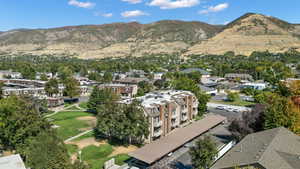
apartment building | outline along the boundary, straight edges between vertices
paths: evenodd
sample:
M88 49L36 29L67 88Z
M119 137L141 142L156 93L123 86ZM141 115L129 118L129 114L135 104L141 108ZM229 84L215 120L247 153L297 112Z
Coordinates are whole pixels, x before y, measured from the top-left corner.
M102 84L98 86L99 88L103 89L107 88L105 89L110 89L115 93L123 97L132 97L136 95L138 90L138 86L136 85L117 84Z
M148 142L150 142L165 136L173 130L186 124L190 121L197 115L198 111L198 101L194 94L188 91L182 91L169 90L165 91L158 91L149 93L144 96L136 98L141 102L145 113L149 120L150 126L150 134L148 138Z

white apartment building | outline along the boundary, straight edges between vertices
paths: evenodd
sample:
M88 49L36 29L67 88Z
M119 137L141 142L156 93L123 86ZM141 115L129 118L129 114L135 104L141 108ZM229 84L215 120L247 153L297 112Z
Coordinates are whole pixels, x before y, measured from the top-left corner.
M198 101L195 95L188 91L184 91L169 90L165 91L158 91L149 93L144 96L136 98L141 102L145 113L149 120L150 125L149 130L150 128L150 134L147 141L150 142L165 136L172 131L177 128L186 124L192 120L196 116L198 112Z

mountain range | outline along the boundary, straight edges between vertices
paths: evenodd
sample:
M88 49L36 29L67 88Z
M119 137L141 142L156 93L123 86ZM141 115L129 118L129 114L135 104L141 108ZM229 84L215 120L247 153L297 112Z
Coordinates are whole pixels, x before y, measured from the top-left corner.
M254 51L263 51L268 50L272 52L282 52L291 49L300 50L300 25L296 24L292 24L276 18L259 14L252 13L248 13L226 25L213 25L201 22L189 22L173 20L165 20L147 24L141 24L136 22L124 23L116 23L100 25L67 26L58 28L44 29L17 29L4 32L0 32L0 53L17 54L15 53L36 54L64 54L76 56L82 58L98 58L111 57L140 56L152 54L177 54L185 56L199 54L222 54L228 51L233 51L237 54L243 54L248 55Z

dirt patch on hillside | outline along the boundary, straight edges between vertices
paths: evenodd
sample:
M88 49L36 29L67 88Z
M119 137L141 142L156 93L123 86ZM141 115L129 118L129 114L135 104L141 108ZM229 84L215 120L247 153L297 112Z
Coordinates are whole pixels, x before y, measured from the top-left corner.
M73 144L77 145L79 149L81 149L90 145L93 145L98 146L104 144L106 144L106 141L100 141L100 142L95 140L95 138L85 138L87 139L83 139L78 141L73 141L66 143L69 144Z
M114 156L120 154L127 154L134 151L138 149L138 147L131 145L127 147L122 146L116 147L114 147L114 151L113 152L110 156Z

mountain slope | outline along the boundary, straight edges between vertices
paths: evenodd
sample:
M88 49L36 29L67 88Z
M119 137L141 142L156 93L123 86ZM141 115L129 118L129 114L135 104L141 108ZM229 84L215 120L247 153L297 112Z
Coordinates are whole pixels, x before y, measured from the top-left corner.
M118 57L133 55L134 56L140 56L146 54L169 53L177 53L190 47L192 43L196 43L211 37L221 30L221 27L198 22L193 22L173 21L161 21L149 24L140 24L136 22L128 23L117 23L101 25L95 25L73 26L49 29L40 29L30 30L26 29L14 30L0 33L0 52L13 53L51 54L73 54L78 57L87 58Z
M203 41L191 47L184 55L203 54L223 54L228 51L233 51L238 54L250 55L254 51L264 51L268 50L271 52L280 52L285 51L292 48L300 49L300 29L299 25L294 25L278 19L273 17L264 16L259 14L249 13L228 24L222 31L215 36L211 38L206 41Z

